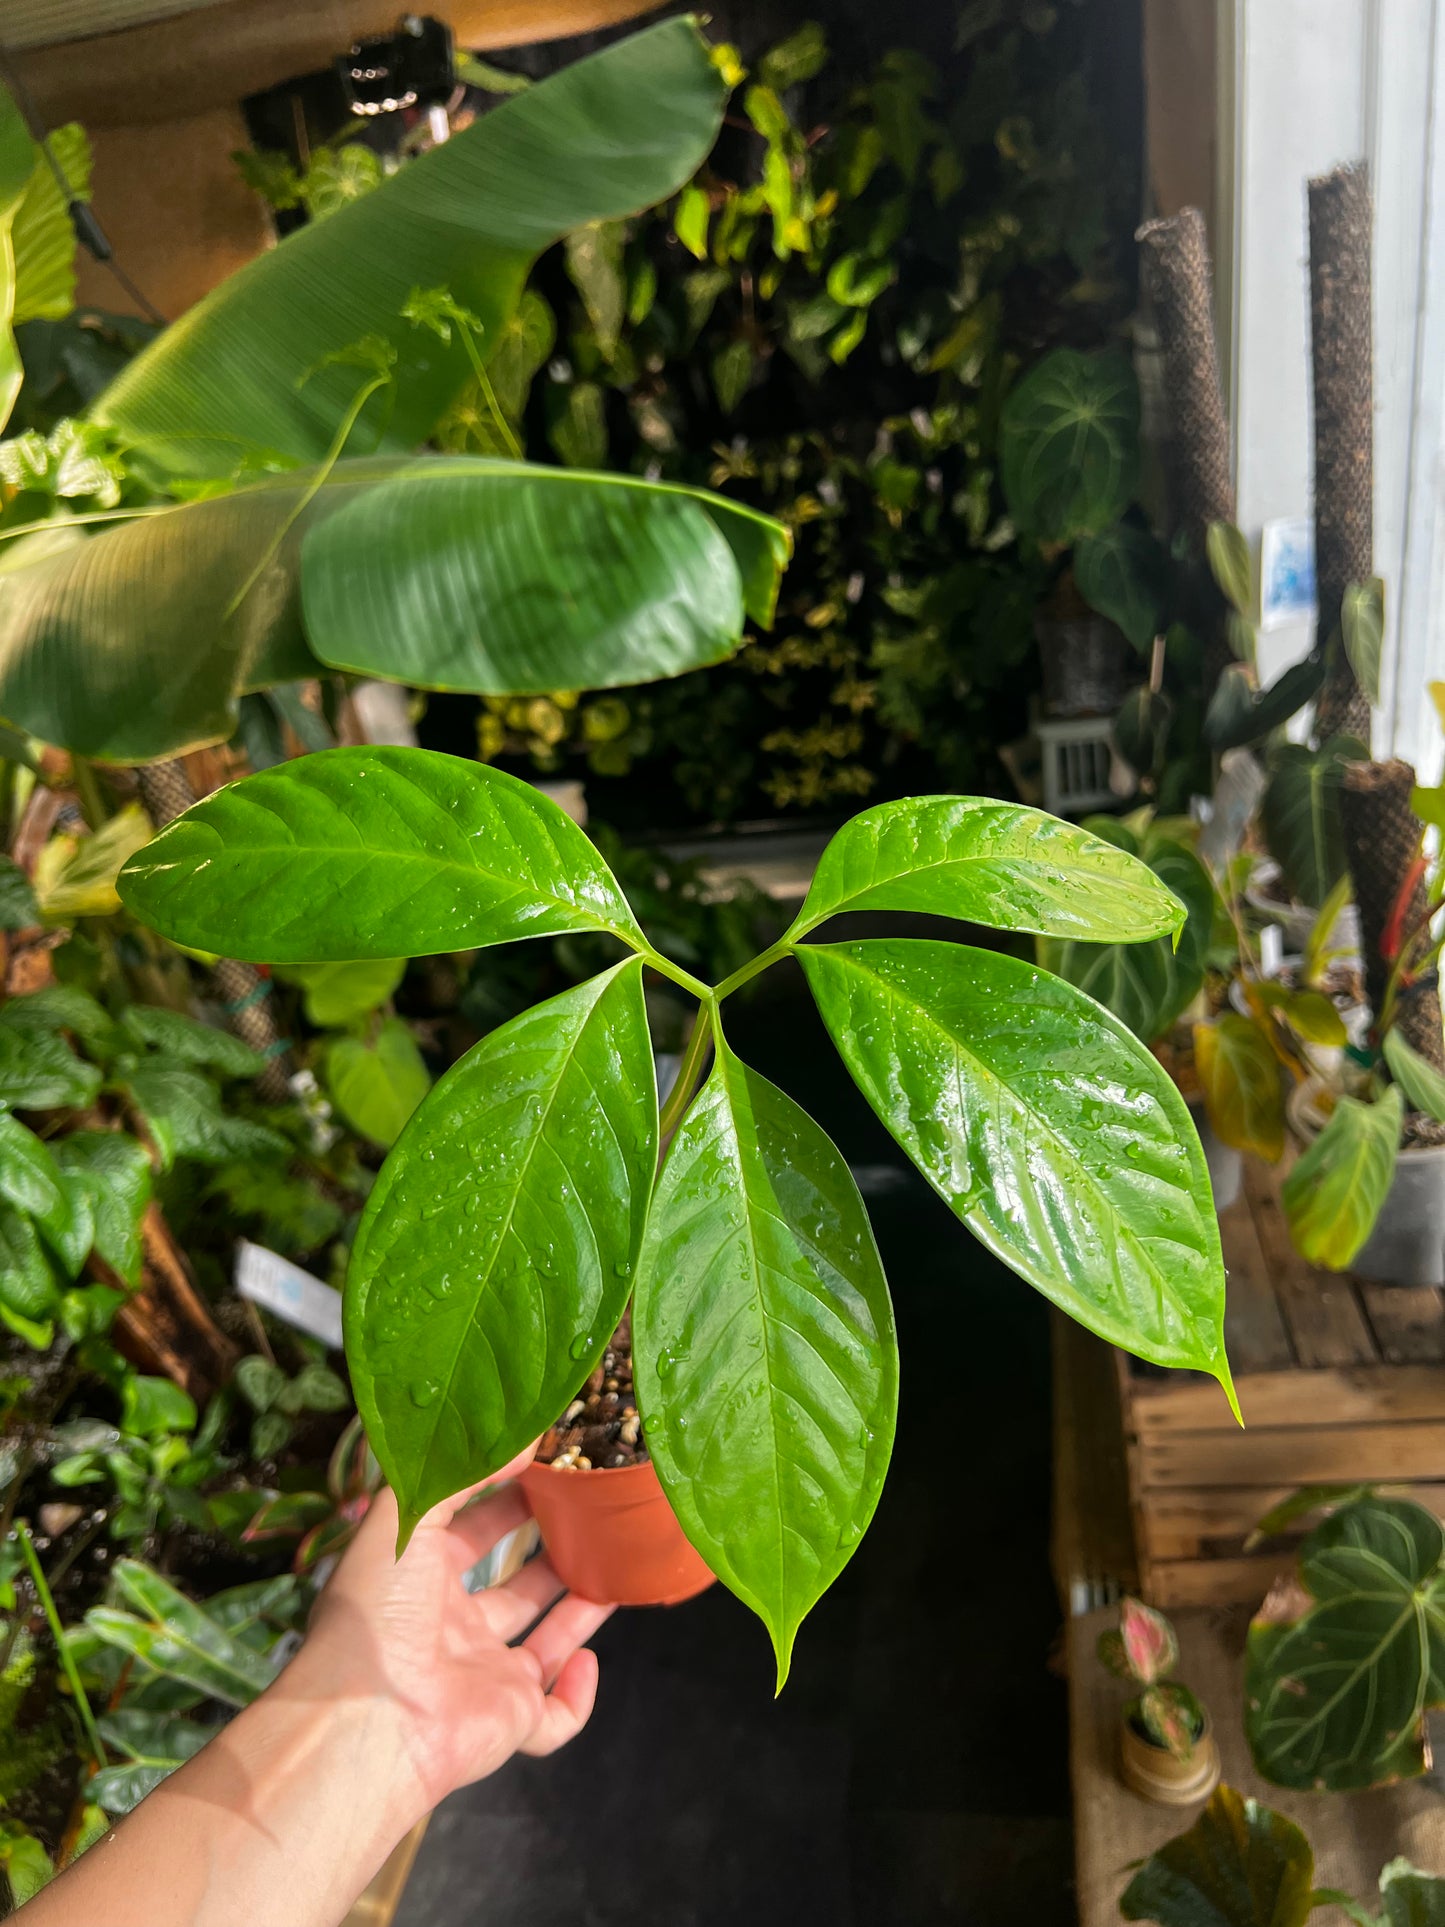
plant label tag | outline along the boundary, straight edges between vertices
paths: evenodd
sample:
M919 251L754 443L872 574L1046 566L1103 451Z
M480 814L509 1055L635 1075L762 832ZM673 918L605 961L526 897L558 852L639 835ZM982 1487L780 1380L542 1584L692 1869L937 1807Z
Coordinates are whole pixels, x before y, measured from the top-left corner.
M342 1293L268 1248L243 1239L238 1241L234 1276L237 1293L268 1310L297 1328L319 1339L331 1349L342 1349Z

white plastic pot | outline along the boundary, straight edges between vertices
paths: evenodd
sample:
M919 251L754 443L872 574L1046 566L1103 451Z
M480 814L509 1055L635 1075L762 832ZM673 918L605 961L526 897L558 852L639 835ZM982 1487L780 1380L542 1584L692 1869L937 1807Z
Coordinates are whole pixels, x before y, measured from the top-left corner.
M1398 1154L1394 1178L1371 1233L1350 1269L1371 1282L1406 1287L1445 1287L1445 1145L1402 1149ZM1287 1107L1290 1125L1305 1144L1312 1142L1326 1123L1327 1114L1319 1104L1319 1087L1311 1080L1292 1093Z

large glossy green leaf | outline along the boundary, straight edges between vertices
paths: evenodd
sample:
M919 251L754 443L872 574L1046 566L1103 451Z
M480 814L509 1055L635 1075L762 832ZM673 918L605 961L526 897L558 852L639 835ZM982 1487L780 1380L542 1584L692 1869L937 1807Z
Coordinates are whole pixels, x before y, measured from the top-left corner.
M1107 530L1131 503L1138 488L1140 405L1138 387L1129 358L1116 350L1092 354L1060 348L1044 358L1015 387L1004 406L1001 428L1001 474L1012 517L1021 529L1050 543L1066 543Z
M1445 1538L1435 1516L1412 1501L1369 1496L1341 1508L1312 1531L1299 1552L1299 1576L1309 1603L1281 1621L1269 1607L1251 1626L1246 1663L1245 1725L1257 1769L1267 1779L1284 1786L1350 1791L1425 1772L1424 1715L1445 1703Z
M1354 739L1336 736L1316 751L1299 744L1283 744L1272 756L1272 773L1262 801L1261 819L1269 852L1281 866L1287 886L1300 902L1319 908L1346 869L1339 801L1345 765L1366 753Z
M94 1774L86 1786L86 1794L113 1815L127 1814L173 1771L198 1752L221 1729L171 1713L126 1709L104 1716L99 1722L100 1736L117 1761Z
M1211 937L1215 892L1209 873L1194 852L1183 844L1161 840L1151 844L1140 862L1188 912L1177 946L1169 935L1141 943L1114 940L1096 943L1050 940L1039 945L1039 962L1104 1005L1146 1044L1165 1034L1201 990Z
M1400 1087L1391 1085L1376 1104L1341 1096L1328 1123L1290 1171L1280 1194L1296 1247L1309 1261L1337 1270L1347 1270L1367 1241L1393 1181L1405 1108Z
M186 473L228 473L242 454L274 450L303 461L320 458L359 387L356 368L324 363L364 337L382 337L396 353L394 392L377 398L362 420L360 436L393 450L413 447L427 436L472 377L459 327L448 342L402 318L411 291L445 286L490 337L507 323L536 256L575 227L632 213L670 195L689 178L712 147L727 91L691 21L678 17L608 48L511 98L356 201L294 234L235 274L142 352L103 395L94 412L159 463Z
M392 1145L430 1088L431 1078L408 1024L393 1016L380 1023L374 1040L348 1036L335 1039L327 1048L324 1061L326 1086L340 1114L360 1133L386 1149Z
M139 1283L142 1252L141 1225L151 1194L151 1163L139 1141L121 1132L72 1132L56 1141L55 1159L69 1186L82 1189L88 1197L94 1250L128 1285Z
M0 1112L0 1196L38 1223L53 1249L68 1257L69 1237L76 1217L52 1149L10 1114ZM86 1254L82 1251L66 1268L72 1277Z
M442 1078L408 1124L372 1192L352 1251L345 1296L346 1354L368 1438L397 1493L405 1535L429 1506L503 1465L553 1421L600 1356L628 1301L656 1159L656 1096L638 959L522 1014L491 1033Z
M324 478L292 473L220 497L165 507L65 543L48 535L0 547L0 713L46 741L111 761L143 761L232 734L244 693L321 674L324 665L433 686L501 693L633 683L718 661L738 645L746 613L769 623L790 541L780 524L704 491L457 456L385 458L342 461Z
M656 1189L638 1274L633 1331L637 1382L651 1454L674 1510L695 1547L723 1581L764 1619L774 1640L781 1689L799 1624L852 1555L875 1509L891 1451L898 1387L897 1347L886 1283L861 1197L839 1152L813 1120L721 1044L713 1073L674 1137Z
M120 876L120 894L131 911L175 941L211 952L268 963L348 961L441 953L522 938L601 929L640 943L640 932L625 898L593 845L556 804L525 782L478 763L418 749L380 747L327 750L260 773L195 804L132 859Z
M1160 1927L1303 1927L1313 1907L1314 1854L1305 1835L1293 1821L1222 1785L1193 1826L1158 1849L1135 1873L1119 1902L1123 1919L1153 1921Z
M985 1245L1087 1328L1155 1363L1210 1371L1232 1393L1223 1339L1224 1272L1205 1159L1183 1100L1159 1064L1117 1020L1068 984L1012 957L950 944L891 939L803 949L797 953L829 1030L863 1093L927 1179Z
M800 936L834 914L856 910L923 911L1012 930L1070 938L1146 939L1168 935L1183 925L1187 910L1161 878L1129 852L1078 827L1031 808L979 798L938 796L884 803L860 812L841 828L825 849L792 935Z
M30 1217L8 1202L0 1201L0 1305L23 1319L35 1321L48 1317L58 1306L59 1290L53 1270L42 1246L38 1229Z
M0 1011L0 1101L20 1109L44 1109L85 1106L95 1095L103 1078L100 1069L78 1057L59 1035L30 1029L17 1021L7 1021L27 999L17 999Z
M95 1606L87 1613L85 1623L98 1637L167 1676L234 1707L246 1706L271 1684L276 1668L147 1565L126 1557L112 1568L112 1587L122 1606Z

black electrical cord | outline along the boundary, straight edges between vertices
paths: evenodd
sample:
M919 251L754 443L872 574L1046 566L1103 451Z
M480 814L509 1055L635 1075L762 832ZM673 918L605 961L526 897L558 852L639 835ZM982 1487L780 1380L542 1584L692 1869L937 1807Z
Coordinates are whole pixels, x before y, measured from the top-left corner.
M166 319L127 273L115 256L114 250L89 202L76 194L52 148L49 136L27 85L7 48L0 41L0 65L15 95L32 137L40 148L66 204L70 220L78 241L95 259L107 268L148 320L157 326L166 326Z

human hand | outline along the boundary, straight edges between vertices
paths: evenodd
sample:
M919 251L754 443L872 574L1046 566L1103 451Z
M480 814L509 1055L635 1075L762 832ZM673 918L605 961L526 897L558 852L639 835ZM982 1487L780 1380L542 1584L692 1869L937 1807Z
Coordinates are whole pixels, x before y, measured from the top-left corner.
M398 1509L389 1488L377 1494L355 1540L317 1601L305 1646L282 1678L312 1694L365 1698L389 1708L403 1755L416 1777L419 1813L427 1812L447 1793L492 1773L516 1752L542 1756L560 1747L585 1725L594 1704L598 1673L596 1657L583 1646L613 1610L567 1594L546 1556L535 1558L503 1586L468 1595L461 1582L465 1572L530 1515L517 1487L457 1494L422 1518L401 1560L395 1558ZM503 1480L530 1460L530 1451L496 1476ZM550 1606L551 1610L518 1646L509 1646Z

